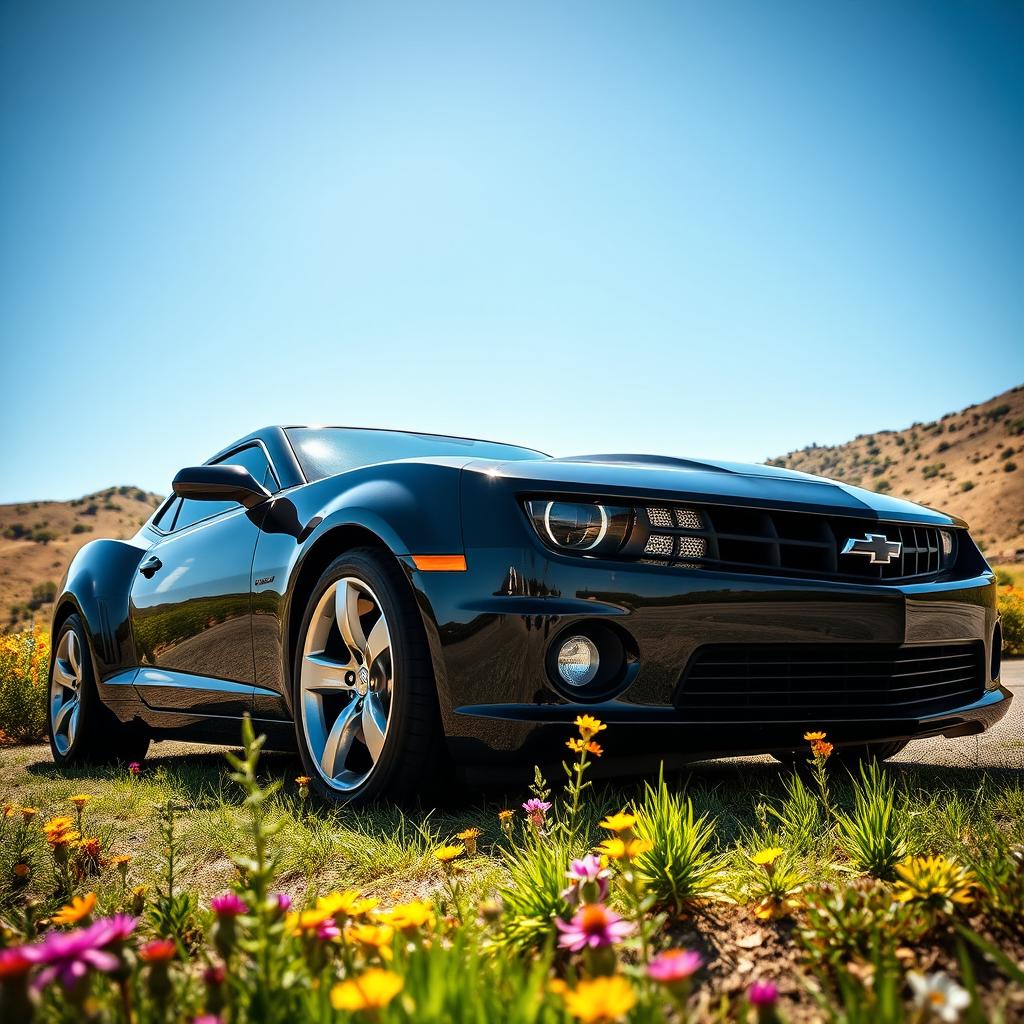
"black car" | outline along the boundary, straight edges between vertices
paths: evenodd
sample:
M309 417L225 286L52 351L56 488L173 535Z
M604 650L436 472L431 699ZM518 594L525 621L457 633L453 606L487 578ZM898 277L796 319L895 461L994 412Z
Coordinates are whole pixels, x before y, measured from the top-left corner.
M1000 634L993 574L960 520L893 497L779 468L637 455L597 455L558 459L512 445L417 433L330 427L276 426L257 431L174 478L173 493L131 540L93 540L76 555L60 587L53 620L50 731L53 758L62 765L94 758L141 759L151 739L170 738L236 743L247 711L275 747L295 745L321 794L342 799L411 795L450 771L503 774L559 754L574 718L585 710L608 722L600 768L618 772L721 755L762 752L791 757L807 728L826 729L839 755L888 757L913 737L979 733L1005 715L1011 695L999 683Z

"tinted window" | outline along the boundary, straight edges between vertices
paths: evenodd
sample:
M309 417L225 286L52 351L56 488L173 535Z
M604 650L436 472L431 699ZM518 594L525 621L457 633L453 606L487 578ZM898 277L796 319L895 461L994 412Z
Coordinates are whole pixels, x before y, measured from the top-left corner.
M289 428L287 434L307 480L315 480L360 467L397 459L436 456L465 456L469 458L497 459L511 461L547 458L542 453L512 445L436 435L379 430L326 427L322 428Z
M153 526L165 532L169 532L172 529L177 507L180 503L180 499L173 498L168 500L152 523Z
M220 460L216 464L228 464L241 466L248 470L255 480L272 492L276 491L278 487L266 456L260 446L250 446ZM194 523L211 517L229 509L241 507L237 502L183 500L173 528L177 531Z

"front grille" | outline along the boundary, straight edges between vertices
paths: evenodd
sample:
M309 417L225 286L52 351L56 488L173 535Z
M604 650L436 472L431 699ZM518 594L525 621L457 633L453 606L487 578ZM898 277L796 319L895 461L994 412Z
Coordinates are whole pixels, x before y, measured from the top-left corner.
M835 720L921 717L950 710L981 698L984 690L984 649L979 643L906 645L811 643L798 644L712 645L697 649L676 690L675 705L695 720L743 719L818 724Z
M953 562L954 553L949 546L943 551L943 534L937 527L880 522L868 519L782 510L749 509L735 506L655 505L638 508L635 532L621 554L651 560L682 561L694 567L801 577L889 582L933 577ZM885 563L874 561L870 555L842 552L848 541L865 541L871 535L900 543L900 554ZM952 536L946 531L948 546Z

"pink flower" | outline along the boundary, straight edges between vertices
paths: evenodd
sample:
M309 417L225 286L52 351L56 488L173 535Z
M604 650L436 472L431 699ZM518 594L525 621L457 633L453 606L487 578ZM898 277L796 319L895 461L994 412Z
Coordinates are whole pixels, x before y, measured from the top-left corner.
M4 979L18 977L26 973L32 966L34 962L25 952L26 946L0 950L0 984Z
M552 806L550 802L543 801L537 798L532 798L521 805L526 814L531 824L535 829L539 830L544 826L546 813Z
M114 918L102 919L85 928L66 933L50 931L40 944L20 948L22 956L37 964L45 965L35 981L36 989L42 989L57 977L67 989L74 988L93 969L107 973L114 971L120 966L120 958L104 947L121 942L134 930L137 919L117 914Z
M291 897L286 892L279 892L276 896L276 908L278 912L282 914L286 913L291 909L292 903Z
M672 949L662 953L649 963L647 970L648 975L653 979L659 982L670 985L687 980L698 970L703 966L703 959L698 952L678 949Z
M226 978L226 967L222 964L211 964L203 970L202 977L205 984L212 986L223 984Z
M329 941L339 937L341 933L333 918L327 918L316 927L316 936L319 941Z
M627 937L633 932L633 925L623 920L620 916L599 903L583 904L569 923L556 918L556 925L561 934L558 946L577 952L587 948L600 948L610 945Z
M571 906L576 906L582 896L586 902L602 902L607 898L610 872L602 867L600 859L596 855L589 854L581 859L575 859L571 861L569 870L566 874L573 884L561 893L562 898Z
M193 1024L222 1024L221 1019L218 1015L212 1014L204 1014L193 1019Z
M771 1009L778 1000L778 988L772 981L757 981L750 986L747 997L751 1005L759 1009Z
M131 775L136 776L140 774L141 770L141 765L138 761L134 761L129 763L127 767L128 771Z
M235 892L227 892L211 898L211 908L218 918L235 917L247 913L249 908L245 902Z

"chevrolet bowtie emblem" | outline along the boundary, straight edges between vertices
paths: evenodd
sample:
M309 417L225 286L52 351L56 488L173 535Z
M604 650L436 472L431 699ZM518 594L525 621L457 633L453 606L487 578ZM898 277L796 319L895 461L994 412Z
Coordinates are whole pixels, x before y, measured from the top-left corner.
M888 564L895 558L899 558L903 545L898 541L889 541L887 537L883 535L867 533L864 538L849 538L845 543L842 550L842 555L853 554L869 556L871 564Z

